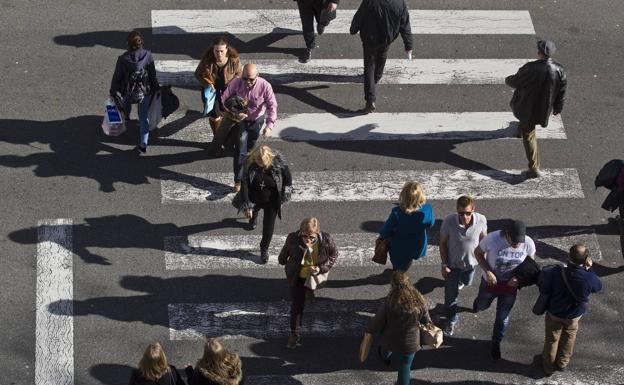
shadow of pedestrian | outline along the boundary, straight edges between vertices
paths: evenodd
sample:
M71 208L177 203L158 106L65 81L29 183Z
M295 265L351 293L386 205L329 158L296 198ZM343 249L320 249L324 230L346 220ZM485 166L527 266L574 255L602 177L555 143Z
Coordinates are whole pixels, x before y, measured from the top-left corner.
M107 385L127 385L134 368L128 365L116 364L98 364L91 367L89 371L92 377L101 383Z

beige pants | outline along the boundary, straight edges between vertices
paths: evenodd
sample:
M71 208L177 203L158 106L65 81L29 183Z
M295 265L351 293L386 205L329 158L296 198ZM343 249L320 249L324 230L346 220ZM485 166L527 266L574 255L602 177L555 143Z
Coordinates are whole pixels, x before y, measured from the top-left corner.
M554 316L546 312L545 319L545 337L544 346L542 354L542 362L545 373L552 374L556 368L563 369L568 365L571 358L581 316L573 319L565 319Z
M525 151L526 156L528 161L528 166L529 170L538 170L540 167L539 157L537 144L536 133L536 127L537 126L520 122L518 127L522 135L523 143Z

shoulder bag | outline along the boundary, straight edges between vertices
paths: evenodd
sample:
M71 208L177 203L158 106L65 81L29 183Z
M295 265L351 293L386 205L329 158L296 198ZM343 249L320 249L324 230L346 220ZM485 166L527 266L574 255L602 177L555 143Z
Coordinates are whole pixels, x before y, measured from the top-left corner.
M384 265L387 263L389 249L390 249L390 239L384 239L379 236L376 240L374 254L372 261L382 265Z
M419 323L420 335L420 342L421 346L430 346L434 348L438 348L443 342L443 331L432 323L426 324Z
M306 280L304 284L305 287L310 289L311 290L315 290L321 286L327 281L329 272L325 273L321 273L314 275L315 274L310 274Z

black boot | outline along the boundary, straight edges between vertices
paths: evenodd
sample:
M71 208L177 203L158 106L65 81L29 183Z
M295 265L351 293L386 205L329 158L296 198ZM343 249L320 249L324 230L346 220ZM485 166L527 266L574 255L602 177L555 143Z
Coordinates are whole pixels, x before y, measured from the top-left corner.
M252 217L249 219L248 230L254 230L257 226L257 222L259 211L253 210L252 213Z
M261 262L262 264L266 264L268 262L269 258L269 256L268 249L261 249L261 256L260 254Z

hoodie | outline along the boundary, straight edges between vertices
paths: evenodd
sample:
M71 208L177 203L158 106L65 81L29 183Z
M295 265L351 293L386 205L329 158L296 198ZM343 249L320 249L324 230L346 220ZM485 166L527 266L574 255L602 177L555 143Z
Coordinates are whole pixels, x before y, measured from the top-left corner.
M153 57L151 52L143 48L131 51L127 51L118 57L110 88L110 95L113 96L120 92L123 97L126 90L130 75L136 71L146 67L148 75L148 94L150 94L154 91L159 89Z

